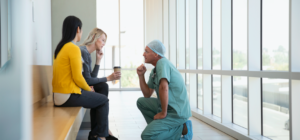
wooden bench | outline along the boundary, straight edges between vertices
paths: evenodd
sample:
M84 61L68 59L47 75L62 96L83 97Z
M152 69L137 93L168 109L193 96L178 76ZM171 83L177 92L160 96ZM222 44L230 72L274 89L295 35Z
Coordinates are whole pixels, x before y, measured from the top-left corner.
M32 135L34 140L75 140L77 136L79 129L85 113L86 109L79 107L54 107L52 97L52 66L39 66L35 65L33 68L33 88L32 97L33 104L32 102L33 112L33 133Z

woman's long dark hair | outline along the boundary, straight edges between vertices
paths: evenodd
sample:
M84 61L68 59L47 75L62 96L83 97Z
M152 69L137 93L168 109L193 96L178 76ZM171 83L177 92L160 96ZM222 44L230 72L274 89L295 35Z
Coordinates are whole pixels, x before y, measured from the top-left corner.
M55 59L62 48L65 44L72 41L76 36L77 28L79 27L80 31L82 27L82 23L80 19L74 16L69 16L67 17L66 17L63 23L62 35L62 39L61 40L58 44L55 50L54 57Z

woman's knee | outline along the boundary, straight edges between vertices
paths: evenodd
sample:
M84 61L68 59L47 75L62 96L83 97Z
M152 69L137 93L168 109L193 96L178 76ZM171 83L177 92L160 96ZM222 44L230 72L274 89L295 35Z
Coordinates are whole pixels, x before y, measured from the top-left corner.
M106 102L96 107L97 110L107 110L108 112L109 108L109 100L106 101Z
M108 96L109 87L107 83L106 82L102 82L100 83L99 83L95 85L94 86L95 91L97 92L105 95Z
M102 82L104 83L101 83L103 88L108 91L109 87L107 83L106 82Z

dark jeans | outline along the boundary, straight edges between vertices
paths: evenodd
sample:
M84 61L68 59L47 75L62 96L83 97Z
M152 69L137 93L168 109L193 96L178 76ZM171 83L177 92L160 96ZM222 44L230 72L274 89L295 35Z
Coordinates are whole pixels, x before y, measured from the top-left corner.
M94 85L92 85L94 88L95 92L100 93L106 96L107 98L108 96L109 87L108 84L106 82L102 82Z
M90 108L91 129L91 133L89 133L93 136L96 135L99 137L105 137L109 136L108 132L108 128L109 124L108 123L109 105L109 101L107 97L107 96L94 92L86 91L82 90L81 95L79 94L71 94L70 98L62 105L57 107L74 107L81 106L85 108Z

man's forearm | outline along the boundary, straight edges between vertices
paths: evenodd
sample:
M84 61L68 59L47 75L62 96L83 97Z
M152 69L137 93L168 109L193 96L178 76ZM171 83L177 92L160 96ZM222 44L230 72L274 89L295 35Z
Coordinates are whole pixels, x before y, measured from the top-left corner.
M149 88L145 81L144 76L139 76L139 79L140 87L143 93L144 97L149 98L151 96L150 93Z
M167 115L168 101L168 83L162 82L161 83L159 89L159 95L161 103L162 111L163 114Z

